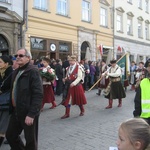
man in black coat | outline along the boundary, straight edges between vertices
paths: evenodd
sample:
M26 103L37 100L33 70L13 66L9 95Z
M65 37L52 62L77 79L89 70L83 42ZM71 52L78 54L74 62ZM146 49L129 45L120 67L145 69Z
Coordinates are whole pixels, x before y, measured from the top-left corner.
M57 63L55 67L56 77L56 95L58 95L59 96L62 92L63 84L63 80L62 82L63 76L62 63L60 59L57 59L56 62Z
M6 137L10 146L12 150L37 150L38 124L38 120L40 112L43 95L43 88L41 78L38 69L30 63L31 58L31 54L25 49L20 49L15 56L16 57L16 61L19 66L19 68L15 70L12 79L11 100L11 104L10 109L11 115L9 125L6 133ZM26 144L24 145L20 137L20 133L24 130Z

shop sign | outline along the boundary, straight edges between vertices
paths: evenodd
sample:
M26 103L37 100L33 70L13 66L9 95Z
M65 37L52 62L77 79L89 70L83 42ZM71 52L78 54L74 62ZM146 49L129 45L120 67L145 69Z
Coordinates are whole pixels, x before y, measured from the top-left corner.
M51 51L55 51L56 49L56 45L55 44L51 44L50 47Z
M44 48L44 46L45 40L36 38L31 38L31 47L32 49L36 49L43 50Z
M69 49L68 45L59 45L59 51L64 51L65 52L69 51Z

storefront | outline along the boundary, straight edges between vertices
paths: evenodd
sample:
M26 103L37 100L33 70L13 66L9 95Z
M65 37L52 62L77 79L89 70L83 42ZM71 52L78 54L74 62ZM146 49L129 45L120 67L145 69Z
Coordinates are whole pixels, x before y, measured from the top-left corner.
M34 37L31 37L30 41L31 45L31 54L32 52L33 59L38 59L42 56L49 56L50 59L61 59L63 62L67 56L70 55L71 55L72 51L72 44L71 42L55 40L51 39L46 39Z

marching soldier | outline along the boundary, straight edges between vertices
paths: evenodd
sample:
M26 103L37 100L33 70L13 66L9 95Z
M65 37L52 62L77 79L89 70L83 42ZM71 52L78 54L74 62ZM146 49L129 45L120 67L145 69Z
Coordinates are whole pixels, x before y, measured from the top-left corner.
M85 96L83 88L82 83L84 79L83 72L84 71L82 67L76 62L76 56L73 55L69 57L69 62L70 66L67 69L66 76L64 80L65 84L65 87L63 93L63 99L62 104L65 106L66 110L65 115L60 118L63 119L70 117L70 109L71 105L78 105L80 109L80 116L83 116L84 114L84 106L87 102Z
M107 107L105 108L107 109L112 108L113 99L118 99L118 107L121 107L122 105L122 98L125 98L126 97L124 89L121 82L121 68L116 64L116 60L111 60L110 63L111 63L111 67L104 73L101 75L106 76L110 77L109 78L109 83L106 89L105 90L104 95L105 93L105 97L109 99L109 103Z

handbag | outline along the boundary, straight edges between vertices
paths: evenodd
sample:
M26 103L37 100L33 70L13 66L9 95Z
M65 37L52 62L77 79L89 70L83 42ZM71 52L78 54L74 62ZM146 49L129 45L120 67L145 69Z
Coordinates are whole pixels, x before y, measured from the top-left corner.
M0 95L0 110L8 110L9 109L10 97L10 91L6 91L8 92L5 92L1 94Z

